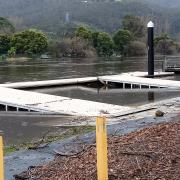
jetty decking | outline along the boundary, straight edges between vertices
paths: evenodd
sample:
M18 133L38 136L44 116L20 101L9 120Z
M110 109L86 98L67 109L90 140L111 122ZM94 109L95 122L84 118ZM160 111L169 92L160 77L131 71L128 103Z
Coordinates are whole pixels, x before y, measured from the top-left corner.
M110 104L100 103L96 102L77 99L73 99L66 97L57 96L39 93L13 89L8 88L0 87L0 109L3 110L3 109L7 111L34 111L43 113L58 114L72 115L83 116L94 116L103 115L110 116L114 114L120 113L131 109L130 107L114 105Z
M101 82L105 84L114 83L121 84L124 89L128 88L131 89L135 88L138 89L144 88L143 85L146 88L165 88L180 89L180 81L163 80L159 79L147 78L147 72L134 72L132 73L124 73L119 75L115 75L95 77L91 77L70 79L65 79L44 81L26 82L22 82L7 84L0 84L0 111L16 111L39 112L42 114L55 114L81 116L98 116L100 115L110 117L115 116L122 115L130 111L137 111L137 109L129 107L109 104L90 101L78 99L73 99L66 97L50 95L41 93L19 90L17 89L29 88L46 87L55 86L74 85L95 82ZM169 73L156 72L155 77L165 76L173 74ZM10 89L14 87L16 89Z
M96 82L98 80L97 77L84 77L86 78L81 78L65 79L54 80L40 81L36 81L24 82L10 83L4 84L0 84L0 87L14 88L19 89L34 88L43 87L60 86L70 85L79 84L94 82Z
M5 87L10 88L21 89L36 88L47 87L58 86L75 85L88 83L97 82L101 79L101 75L98 79L98 77L88 77L80 78L64 79L50 80L42 81L38 81L22 82L10 83L4 84L0 84L0 87ZM124 73L119 75L125 75L139 77L146 77L148 76L147 72L143 72L135 71L137 72ZM169 76L173 75L175 73L167 72L155 72L155 73L154 77L158 77ZM103 79L106 76L102 76ZM115 75L111 75L109 76L113 76Z
M123 88L127 88L126 87L133 89L133 87L139 87L140 89L144 87L145 88L165 88L180 89L180 82L178 81L167 80L159 79L150 78L140 77L135 76L127 74L121 74L123 75L106 76L97 78L100 79L98 80L105 84L112 83L117 83L121 84Z

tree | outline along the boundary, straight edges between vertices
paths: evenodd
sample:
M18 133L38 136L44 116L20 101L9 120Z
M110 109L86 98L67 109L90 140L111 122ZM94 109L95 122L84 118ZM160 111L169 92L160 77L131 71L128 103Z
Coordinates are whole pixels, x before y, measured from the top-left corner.
M63 41L51 42L49 45L49 51L53 56L58 57L79 57L83 58L88 57L95 57L96 55L96 51L93 47L89 45L89 41L88 43L85 39L79 37L75 37L73 38L68 38L61 40Z
M14 57L16 54L16 49L13 47L11 47L8 51L8 56L10 57Z
M47 43L47 38L42 32L35 30L29 29L31 30L27 30L14 34L14 36L12 38L11 43L11 47L14 47L16 50L18 54L29 54L27 55L39 54L45 52L47 48L48 42Z
M15 29L11 22L7 19L2 17L0 17L0 33L1 33L5 34L3 33L8 34L14 33Z
M0 34L0 54L6 54L10 48L10 44L11 40L10 36L5 34Z
M95 32L93 33L92 34L92 42L94 47L97 51L98 55L103 56L111 56L113 53L113 42L111 38L107 33L103 32Z
M142 22L140 18L132 15L127 15L123 18L122 22L122 26L124 30L128 30L129 31L133 34L135 38L140 38L145 36L145 33L146 31L144 23Z
M147 48L145 43L143 42L137 41L134 41L130 42L128 50L128 56L143 56L147 54Z
M163 34L159 36L154 39L154 40L156 51L157 52L164 55L169 55L174 53L175 50L176 52L176 46L174 40L170 38L168 34Z
M75 35L78 37L82 38L86 40L91 40L92 34L92 33L88 28L81 26L77 28L75 32Z
M133 38L133 37L130 31L126 30L122 30L122 29L118 31L114 34L113 39L115 46L116 51L120 52L123 56L126 56L127 55L128 47L130 43Z
M94 57L96 54L96 52L94 48L84 39L79 37L76 37L72 39L71 46L71 57Z

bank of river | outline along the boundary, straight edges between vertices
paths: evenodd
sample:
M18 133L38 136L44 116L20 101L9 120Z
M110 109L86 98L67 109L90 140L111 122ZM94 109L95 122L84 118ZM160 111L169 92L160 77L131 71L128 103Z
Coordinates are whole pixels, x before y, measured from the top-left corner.
M94 131L84 135L74 136L70 138L57 141L47 144L41 145L35 149L31 150L22 150L11 154L5 157L6 164L6 180L10 180L14 174L18 174L28 169L29 166L36 166L44 164L53 160L57 151L61 154L66 154L66 155L80 152L85 145L91 144L95 143L95 133ZM180 99L172 102L168 101L158 108L166 114L162 117L156 117L155 114L156 110L152 110L131 115L119 118L115 125L108 125L108 135L112 134L121 135L125 134L154 125L159 123L172 121L175 117L179 117L180 103Z

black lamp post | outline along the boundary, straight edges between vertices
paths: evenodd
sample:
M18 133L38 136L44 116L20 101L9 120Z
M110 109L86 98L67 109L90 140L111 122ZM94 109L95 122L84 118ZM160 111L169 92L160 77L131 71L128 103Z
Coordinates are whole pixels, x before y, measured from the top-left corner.
M151 20L147 25L148 31L148 76L154 76L154 24Z

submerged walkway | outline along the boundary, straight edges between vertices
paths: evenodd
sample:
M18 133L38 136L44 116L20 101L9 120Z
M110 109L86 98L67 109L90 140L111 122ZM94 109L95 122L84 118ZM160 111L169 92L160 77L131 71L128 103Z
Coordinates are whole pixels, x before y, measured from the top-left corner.
M107 76L99 77L99 81L100 81L105 84L112 83L116 83L121 84L123 88L126 88L127 84L132 90L133 87L145 88L165 88L180 89L180 82L178 81L169 80L157 79L152 78L138 77L133 75L127 74L123 74L121 75Z
M89 83L93 82L97 82L98 80L98 78L96 77L84 77L86 78L81 78L65 79L54 80L38 81L22 82L13 83L1 84L0 83L0 87L14 88L18 89L35 88L43 87L60 86L71 85L78 84Z
M140 77L147 77L147 72L141 72L137 71L135 72L125 73L118 75L101 76L99 77L86 77L80 78L62 79L54 80L38 81L22 82L10 83L4 84L0 84L0 87L14 88L19 89L33 88L46 87L58 86L73 85L88 83L96 82L100 81L98 80L105 77L112 77L125 75L129 76ZM160 77L173 75L175 73L165 72L155 72L155 77Z
M57 96L45 94L34 92L30 92L26 91L0 87L0 108L1 110L12 111L34 111L43 113L60 114L72 115L83 116L94 116L103 115L110 116L114 114L120 113L131 109L130 107L114 105L110 104L101 103L90 101L77 99L73 99L66 97Z
M135 108L131 108L131 107L102 103L84 100L78 99L71 99L71 98L52 95L45 94L34 92L20 90L16 90L19 88L30 88L50 86L74 85L95 82L99 81L106 84L111 83L117 83L122 85L122 88L150 88L167 88L180 89L180 81L163 80L159 79L147 78L147 73L143 72L134 72L132 73L125 73L120 75L116 75L96 77L79 78L71 79L66 79L43 81L27 82L23 82L8 84L0 84L0 111L26 111L30 112L32 111L49 114L61 114L79 116L96 116L103 115L109 117L121 115L133 110L138 110ZM166 73L155 73L155 76L166 76L172 74ZM15 87L16 89L10 89Z

